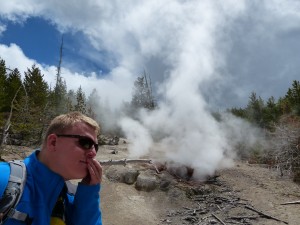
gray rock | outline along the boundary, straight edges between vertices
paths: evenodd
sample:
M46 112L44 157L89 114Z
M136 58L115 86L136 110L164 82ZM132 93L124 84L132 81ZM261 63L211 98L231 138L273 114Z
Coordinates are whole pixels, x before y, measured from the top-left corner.
M156 177L150 174L140 174L137 178L137 180L135 186L136 189L141 191L145 191L149 192L154 190L156 189L158 185L158 181L157 181Z
M123 182L124 167L116 166L112 166L108 168L105 172L106 177L111 181L118 182Z
M135 169L128 169L123 175L123 182L127 184L134 184L136 181L139 174L139 171Z
M122 166L112 166L106 170L106 176L110 181L121 182L128 184L134 184L136 181L139 174L139 172L138 170Z

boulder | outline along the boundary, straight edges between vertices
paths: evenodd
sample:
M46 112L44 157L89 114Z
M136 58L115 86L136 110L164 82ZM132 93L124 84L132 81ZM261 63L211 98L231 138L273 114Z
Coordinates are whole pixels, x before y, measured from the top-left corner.
M139 171L135 169L128 169L123 175L123 182L127 184L134 184L136 181L139 174Z
M154 175L146 173L142 173L144 174L140 174L137 178L137 180L135 184L135 188L140 191L144 191L149 192L155 190L158 186L159 183L157 179Z
M134 184L136 181L139 174L139 171L135 169L121 166L111 166L111 167L107 169L105 173L107 178L111 181L120 182L122 182L128 184Z

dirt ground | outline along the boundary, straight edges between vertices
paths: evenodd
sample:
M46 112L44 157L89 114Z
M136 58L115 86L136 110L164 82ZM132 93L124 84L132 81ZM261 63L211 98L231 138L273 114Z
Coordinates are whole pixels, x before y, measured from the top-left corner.
M162 191L158 189L151 192L137 191L134 186L123 183L109 181L105 175L105 171L111 166L104 166L104 175L101 192L101 207L104 225L160 225L169 224L173 225L196 224L233 224L278 225L283 224L300 225L300 204L295 204L281 205L285 202L300 201L300 185L293 182L287 177L280 177L278 172L274 169L267 168L260 165L249 164L246 162L237 162L233 168L218 171L218 176L214 182L183 182L177 179L175 184L167 191ZM101 146L97 156L97 160L123 159L128 157L127 146L124 140L120 140L120 145L116 146ZM26 148L17 148L12 151L16 152L2 157L7 160L24 157L30 153L30 149ZM261 211L263 215L256 212Z
M137 191L134 186L110 181L104 176L101 194L101 205L103 216L103 224L108 225L151 225L170 224L174 225L193 224L244 224L267 225L285 224L296 225L300 225L300 204L295 204L281 205L284 203L300 200L300 185L296 184L288 176L280 177L278 171L273 168L268 168L262 165L249 164L246 162L237 162L233 168L218 171L218 176L215 183L200 183L194 182L182 183L180 181L166 192L158 190L150 192ZM126 144L122 143L117 146L103 146L100 150L97 156L99 160L108 159L123 159L127 157L127 148ZM192 196L187 195L188 190L196 190L201 189L208 190L208 196L205 192ZM255 210L263 213L264 215L249 209L248 206ZM200 201L195 201L195 199L201 197ZM215 201L220 198L223 202ZM104 167L104 171L108 168Z
M258 165L254 165L238 162L234 168L221 171L221 175L220 179L234 191L237 195L239 197L248 201L248 205L250 205L254 208L266 214L286 222L291 225L300 225L300 216L299 212L300 208L300 204L296 204L282 205L283 203L296 201L300 201L300 186L287 177L280 177L278 172L275 169L265 168ZM252 224L262 224L266 225L281 224L283 223L271 219L261 218Z

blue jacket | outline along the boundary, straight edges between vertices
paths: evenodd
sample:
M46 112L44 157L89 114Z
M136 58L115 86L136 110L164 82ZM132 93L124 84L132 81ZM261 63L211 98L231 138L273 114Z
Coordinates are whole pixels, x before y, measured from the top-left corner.
M17 210L28 214L33 220L31 225L43 225L50 224L50 219L52 211L59 196L65 184L64 178L52 171L38 160L36 155L38 151L36 151L24 160L27 171L27 179L23 194L16 208ZM68 194L68 198L65 202L66 212L66 225L102 225L100 206L100 185L89 185L79 184L75 196ZM24 223L13 219L9 219L3 224L8 225L24 225Z

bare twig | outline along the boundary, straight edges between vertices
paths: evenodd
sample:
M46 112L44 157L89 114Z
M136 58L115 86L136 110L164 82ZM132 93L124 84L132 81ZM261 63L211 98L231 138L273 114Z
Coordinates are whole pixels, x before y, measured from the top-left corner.
M233 216L229 217L229 219L239 220L246 219L255 220L259 217L255 216Z
M226 225L226 223L221 220L218 216L212 213L212 216L216 218L221 224Z
M124 165L124 166L128 163L147 163L152 164L152 161L148 159L124 159L120 160L109 160L99 161L101 165L105 165L103 166L110 165Z
M280 204L283 205L296 204L300 204L300 200L298 200L296 201L287 202Z
M260 211L253 208L254 207L248 206L247 205L244 207L253 211L266 218L275 220L281 222L286 223L284 224L288 224L288 222L281 220L272 216L266 214Z
M160 172L156 165L154 164L156 163L152 163L151 161L151 163L153 166L157 174L160 174Z

